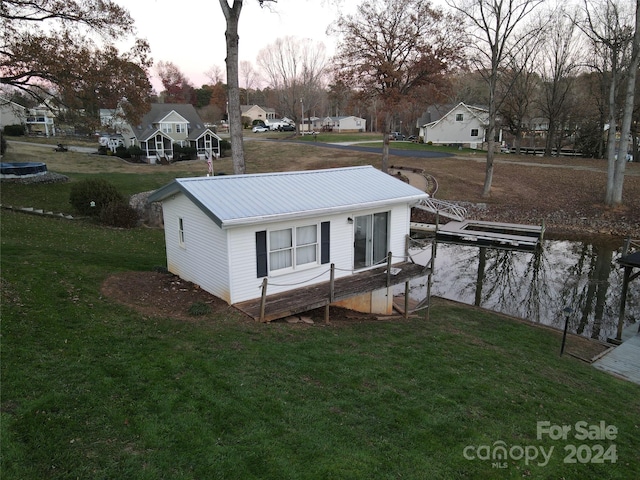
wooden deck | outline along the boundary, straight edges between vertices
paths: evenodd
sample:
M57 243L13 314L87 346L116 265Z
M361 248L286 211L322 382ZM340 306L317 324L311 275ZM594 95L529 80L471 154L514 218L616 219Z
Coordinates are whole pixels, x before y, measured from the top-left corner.
M421 265L407 262L399 264L392 265L391 275L386 275L387 265L348 276L334 279L333 301L331 297L331 290L329 281L276 294L266 296L263 321L267 322L326 306L334 302L351 298L387 287L404 283L412 279L428 275L430 270ZM232 305L256 320L261 320L261 298L250 300Z
M635 332L632 336L600 358L593 363L593 366L601 370L640 385L640 332L637 332L637 325L630 326Z

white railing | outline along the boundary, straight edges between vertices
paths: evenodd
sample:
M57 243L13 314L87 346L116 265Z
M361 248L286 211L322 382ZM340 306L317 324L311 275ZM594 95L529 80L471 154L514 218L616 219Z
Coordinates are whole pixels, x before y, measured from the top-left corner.
M415 206L426 211L459 221L463 221L467 217L467 212L465 208L453 203L432 198L422 200Z

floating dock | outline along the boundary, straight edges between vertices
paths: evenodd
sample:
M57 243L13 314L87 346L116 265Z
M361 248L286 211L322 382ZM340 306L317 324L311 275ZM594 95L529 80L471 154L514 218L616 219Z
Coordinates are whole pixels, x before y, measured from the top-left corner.
M534 250L541 246L545 228L541 226L472 220L464 220L462 221L452 221L440 226L411 222L410 230L424 232L435 232L437 239L442 242L521 250Z

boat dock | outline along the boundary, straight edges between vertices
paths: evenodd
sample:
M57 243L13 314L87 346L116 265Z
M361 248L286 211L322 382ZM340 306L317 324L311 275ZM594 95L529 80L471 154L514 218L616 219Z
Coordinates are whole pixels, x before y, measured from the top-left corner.
M435 232L437 239L442 242L502 248L525 250L534 250L540 246L543 240L544 230L543 226L472 220L453 221L437 226L412 222L410 226L411 230L423 232Z

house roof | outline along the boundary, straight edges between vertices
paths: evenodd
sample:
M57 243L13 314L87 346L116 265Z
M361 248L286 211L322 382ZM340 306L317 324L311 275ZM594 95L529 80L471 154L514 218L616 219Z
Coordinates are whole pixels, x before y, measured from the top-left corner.
M370 166L318 170L189 178L177 179L150 195L149 201L162 201L180 192L189 198L219 226L223 228L239 225L262 223L334 213L346 212L399 203L416 203L428 195L424 192Z
M189 131L188 139L193 140L198 138L208 129L196 111L193 105L187 104L156 103L151 105L150 111L143 117L139 126L133 129L134 134L139 141L145 141L155 133L158 129L157 124L167 117L171 112L175 112L186 120L189 124Z
M462 107L468 111L471 115L477 118L482 122L487 121L484 117L488 114L488 110L482 107L467 105L463 102L461 102L456 105L448 110L445 114L436 118L432 118L431 121L421 125L423 127L432 126L436 125L455 111L460 107ZM437 112L434 116L438 116Z

